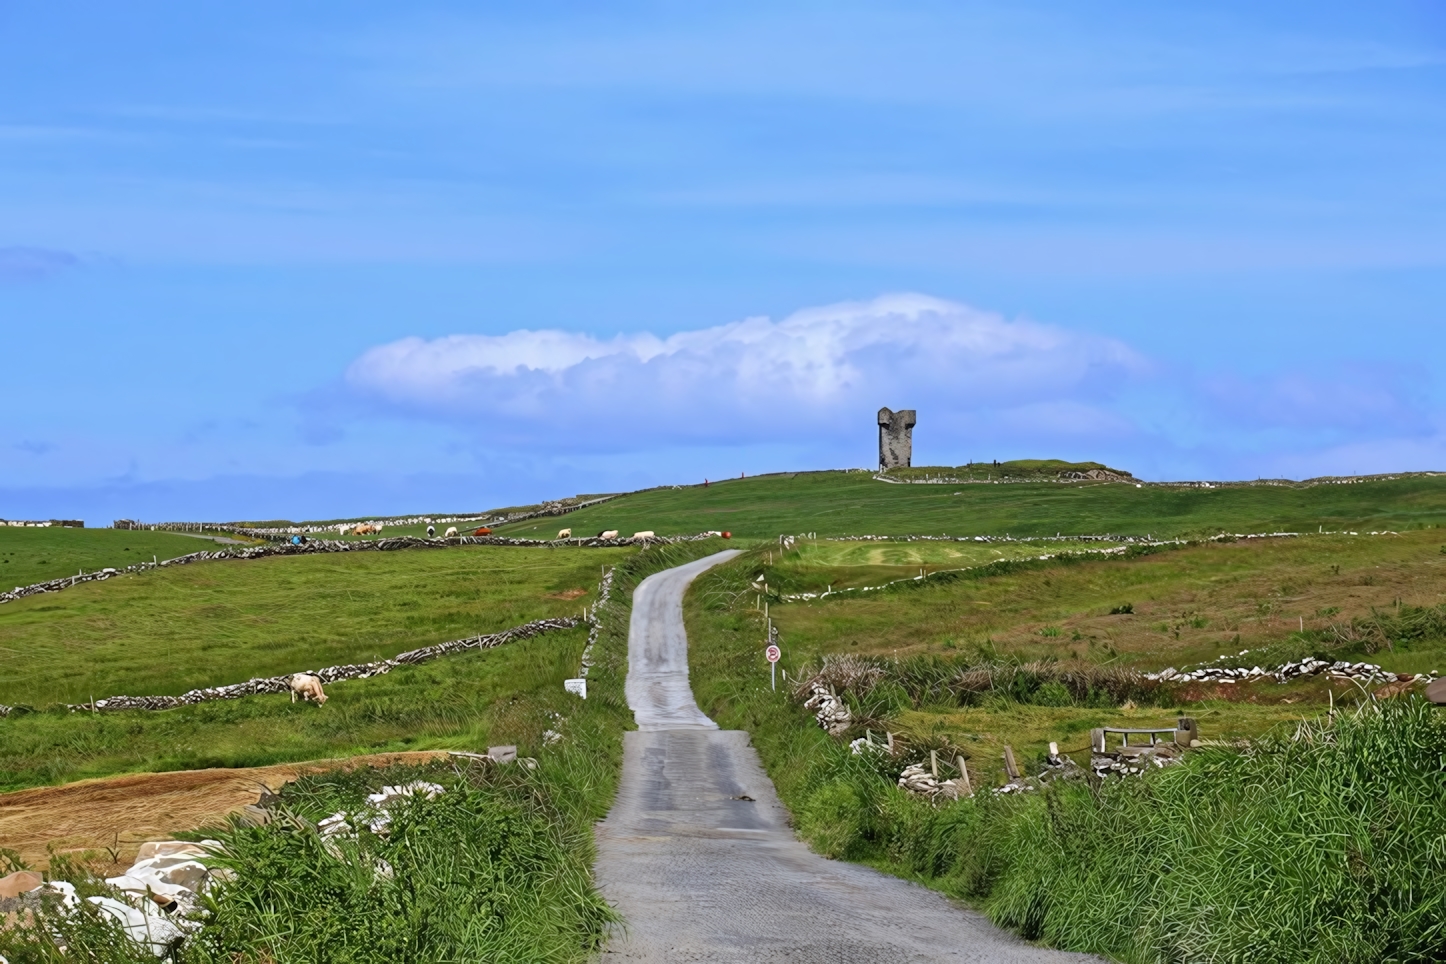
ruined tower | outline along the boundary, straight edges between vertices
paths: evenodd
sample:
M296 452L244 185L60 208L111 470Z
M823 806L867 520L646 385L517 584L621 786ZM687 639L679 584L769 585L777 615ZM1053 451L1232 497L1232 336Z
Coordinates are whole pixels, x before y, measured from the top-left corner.
M886 407L879 410L877 419L879 427L879 466L881 470L902 466L906 467L911 465L912 451L911 429L916 425L916 410L902 410L895 412Z

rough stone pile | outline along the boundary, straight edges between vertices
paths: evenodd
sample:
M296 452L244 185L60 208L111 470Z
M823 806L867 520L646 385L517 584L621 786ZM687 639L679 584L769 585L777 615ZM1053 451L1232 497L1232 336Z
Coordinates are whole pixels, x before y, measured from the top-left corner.
M102 914L112 919L128 939L161 958L171 954L184 938L202 926L196 918L204 893L226 871L208 869L206 862L222 847L218 842L209 840L196 843L177 841L148 842L141 846L136 861L124 874L106 879L106 883L121 892L122 898L95 895L84 899ZM47 896L56 901L62 914L72 912L81 906L75 886L60 879L43 884L40 874L19 872L0 879L0 904L7 913L39 909Z
M932 800L937 799L950 800L957 799L959 795L958 789L952 781L940 781L934 778L928 767L921 763L908 765L901 773L898 782L899 787L913 794L927 797Z
M1173 667L1154 673L1142 674L1148 679L1163 682L1204 682L1228 684L1271 679L1281 684L1296 679L1324 674L1333 679L1358 680L1365 683L1427 682L1433 677L1425 674L1398 674L1383 670L1379 664L1343 661L1330 662L1312 657L1307 657L1299 661L1292 661L1270 669L1255 666L1250 668L1202 667L1182 673Z
M1158 744L1154 746L1141 748L1141 752L1130 756L1111 754L1094 754L1091 758L1091 770L1097 776L1138 776L1153 767L1160 768L1180 762L1181 758L1179 749L1170 744Z
M839 735L847 731L852 723L851 713L846 703L820 682L813 682L810 688L811 695L804 703L804 708L815 710L815 717L821 727L831 735Z
M395 786L383 786L382 790L368 795L365 806L353 812L339 811L319 821L317 825L318 831L323 838L354 835L361 826L365 826L374 834L387 834L392 819L389 810L395 803L417 796L432 799L446 791L442 786L424 781L414 781L406 784Z
M578 617L559 617L534 621L493 634L479 635L433 645L403 653L393 659L361 664L351 664L304 671L329 684L340 680L363 679L383 674L400 665L412 665L464 650L493 648L516 640L530 638L547 632L575 627L582 622ZM68 705L70 710L162 710L214 700L235 699L254 694L289 692L292 674L265 678L254 678L243 683L192 690L180 696L114 696L96 700L92 703Z

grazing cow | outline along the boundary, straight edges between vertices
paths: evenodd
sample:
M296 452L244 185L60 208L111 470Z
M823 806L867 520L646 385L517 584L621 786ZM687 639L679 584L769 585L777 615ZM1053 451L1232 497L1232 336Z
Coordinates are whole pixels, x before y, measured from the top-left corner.
M426 530L428 538L432 538L435 537L435 527L429 523Z
M557 539L572 538L572 532L571 528L566 528L559 530Z
M492 534L492 530L486 526L475 529L473 533L474 536L488 536Z
M291 701L294 704L299 696L305 700L315 702L319 705L324 704L328 699L323 690L322 683L318 676L306 673L297 673L290 678Z
M454 526L448 528L444 533L444 538L452 538L458 536L458 529Z
M606 530L599 533L598 538L603 539L616 539L619 534L618 530Z
M655 537L655 532L651 530L645 530L643 531L635 532L631 538L633 540L641 540Z

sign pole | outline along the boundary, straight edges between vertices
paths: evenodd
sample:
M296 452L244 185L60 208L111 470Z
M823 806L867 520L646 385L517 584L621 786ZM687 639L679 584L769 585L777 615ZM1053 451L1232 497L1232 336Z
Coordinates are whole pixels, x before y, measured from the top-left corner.
M771 682L772 688L776 693L776 663L770 663L771 675Z

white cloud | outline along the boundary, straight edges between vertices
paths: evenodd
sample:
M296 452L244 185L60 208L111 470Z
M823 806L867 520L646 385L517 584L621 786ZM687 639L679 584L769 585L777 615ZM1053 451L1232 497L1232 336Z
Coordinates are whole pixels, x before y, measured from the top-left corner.
M853 436L879 406L921 409L921 425L987 424L996 412L1002 421L1037 423L1051 411L1070 413L1059 425L1036 425L1048 434L1066 435L1120 422L1101 408L1119 382L1148 370L1147 361L1123 343L1024 320L1009 321L996 314L917 294L895 294L873 300L805 309L777 322L761 317L661 338L644 332L603 339L575 332L518 330L501 336L456 335L430 340L408 338L371 349L350 365L345 378L351 389L386 406L420 417L475 422L487 434L515 444L531 442L550 447L560 441L590 449L625 450L667 443L722 444L815 440Z

